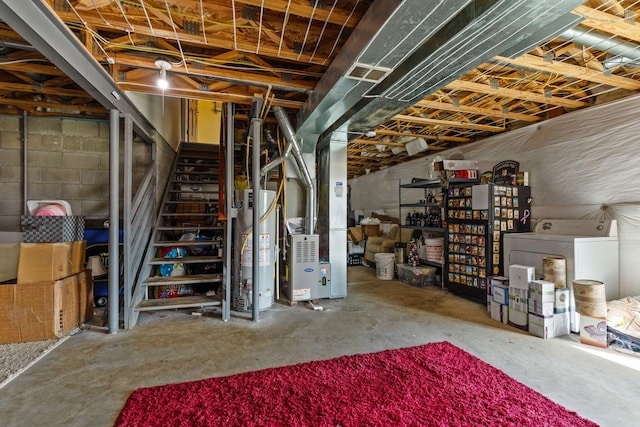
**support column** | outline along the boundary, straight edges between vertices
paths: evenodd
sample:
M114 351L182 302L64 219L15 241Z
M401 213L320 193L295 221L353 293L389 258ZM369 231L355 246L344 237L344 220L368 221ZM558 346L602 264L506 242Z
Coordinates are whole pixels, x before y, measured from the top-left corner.
M117 333L119 329L119 268L120 264L119 259L119 138L120 112L113 108L110 112L109 160L109 194L109 267L108 271L109 279L108 284L109 306L108 315L109 333Z

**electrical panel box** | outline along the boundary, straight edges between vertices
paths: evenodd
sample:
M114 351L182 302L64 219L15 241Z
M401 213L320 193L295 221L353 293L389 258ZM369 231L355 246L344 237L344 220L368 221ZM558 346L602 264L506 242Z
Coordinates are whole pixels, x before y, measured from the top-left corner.
M327 262L322 261L319 263L319 267L318 284L317 289L318 299L329 298L331 297L331 264Z

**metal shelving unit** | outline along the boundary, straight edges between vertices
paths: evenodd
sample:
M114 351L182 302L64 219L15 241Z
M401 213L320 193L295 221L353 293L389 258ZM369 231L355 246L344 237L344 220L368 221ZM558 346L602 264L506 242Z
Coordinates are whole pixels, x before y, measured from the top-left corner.
M399 211L400 227L416 230L423 232L433 233L444 236L444 228L442 227L443 209L444 206L438 203L426 201L429 199L428 195L436 196L430 190L436 189L438 194L442 192L442 182L438 179L435 180L415 180L410 183L403 184L399 182ZM406 214L408 209L420 210L420 214L424 214L427 219L429 214L434 214L436 209L438 210L436 218L433 218L431 224L425 221L422 221L419 225L415 224L407 224ZM410 203L402 203L402 192L406 189L424 189L423 201L416 202L414 197ZM428 266L435 267L442 277L443 271L443 262L432 261L420 258L420 263ZM440 282L435 282L436 285L442 286L444 282L441 278ZM433 221L439 220L439 226L434 226Z

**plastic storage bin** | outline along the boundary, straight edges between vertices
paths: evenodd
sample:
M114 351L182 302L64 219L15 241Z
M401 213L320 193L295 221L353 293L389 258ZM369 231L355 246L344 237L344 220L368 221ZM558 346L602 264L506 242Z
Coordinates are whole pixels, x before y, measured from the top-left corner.
M403 264L397 264L398 280L416 287L423 287L433 285L435 281L435 275L436 269L432 267L414 266Z

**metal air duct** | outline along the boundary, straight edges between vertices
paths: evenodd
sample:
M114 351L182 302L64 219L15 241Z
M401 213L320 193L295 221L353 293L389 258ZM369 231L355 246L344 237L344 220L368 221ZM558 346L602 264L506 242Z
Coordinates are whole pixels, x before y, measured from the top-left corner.
M296 139L293 128L285 111L282 107L274 106L273 111L275 116L286 140L288 143L285 153L291 152L293 156L306 189L306 202L305 225L305 234L313 234L315 231L315 210L315 187L307 166L303 159L299 144Z
M377 0L370 7L299 113L299 128L297 134L320 134L320 140L326 140L330 133L346 124L351 135L364 133L414 104L421 99L496 55L509 55L530 49L576 23L580 18L568 13L584 1L574 0L560 2L553 0L528 1L524 0L445 0L437 1L409 0L401 2Z
M557 36L559 38L589 47L591 47L615 55L615 58L611 58L604 61L605 66L612 67L627 64L636 66L640 65L640 45L623 41L601 32L576 27L569 29Z

